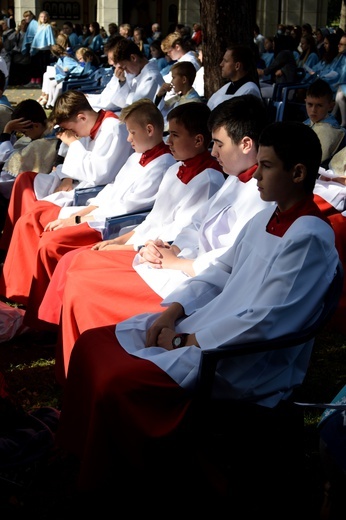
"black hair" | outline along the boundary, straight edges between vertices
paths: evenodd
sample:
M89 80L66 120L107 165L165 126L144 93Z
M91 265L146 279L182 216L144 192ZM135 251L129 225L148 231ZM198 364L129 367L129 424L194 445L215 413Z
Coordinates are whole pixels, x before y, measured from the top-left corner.
M177 106L169 111L167 115L167 121L174 119L180 124L184 126L190 135L203 134L205 145L206 149L211 141L211 133L208 127L208 119L211 112L208 106L203 103L189 102Z
M306 96L310 96L316 98L327 97L329 101L332 101L334 96L333 92L330 86L327 82L320 78L319 78L313 82L308 88L306 92Z
M11 120L22 118L26 120L30 120L36 123L40 123L45 125L47 121L47 116L45 111L41 105L36 100L32 99L25 99L18 104L14 109L11 115Z
M225 127L227 134L236 145L246 136L252 139L258 149L259 136L263 129L268 123L268 112L262 100L258 97L252 94L245 94L247 95L236 96L221 103L214 108L211 113L208 122L208 126L211 132L221 127Z
M285 170L290 170L297 164L302 164L306 167L307 175L304 181L304 185L306 193L312 193L314 188L322 158L322 150L320 141L313 129L303 123L292 121L274 122L265 127L260 136L259 141L259 146L273 147L275 153L282 162Z

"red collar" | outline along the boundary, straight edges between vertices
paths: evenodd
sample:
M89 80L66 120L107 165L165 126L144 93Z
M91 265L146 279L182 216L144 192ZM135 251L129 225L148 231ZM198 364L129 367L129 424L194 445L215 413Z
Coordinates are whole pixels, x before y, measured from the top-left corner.
M90 137L91 139L95 139L97 133L104 120L105 119L111 117L118 119L119 119L117 115L114 113L110 111L106 111L102 109L98 112L98 116L96 121L90 132Z
M158 157L159 157L167 153L171 153L170 150L169 146L163 141L162 142L152 148L152 149L148 150L142 154L140 160L139 159L139 164L144 167L150 163L152 161Z
M238 175L238 178L241 182L246 183L250 180L252 179L254 173L257 169L257 164L255 164L247 170L243 172Z
M202 153L197 155L194 157L183 162L179 168L177 176L184 184L188 184L194 177L203 171L208 168L212 168L221 172L223 171L218 162L213 158L208 150L207 150Z
M329 220L324 216L316 204L313 199L313 194L310 194L303 200L299 202L286 211L282 212L277 208L275 210L266 227L266 231L269 233L279 237L283 237L285 233L298 217L310 215L320 218L329 224Z

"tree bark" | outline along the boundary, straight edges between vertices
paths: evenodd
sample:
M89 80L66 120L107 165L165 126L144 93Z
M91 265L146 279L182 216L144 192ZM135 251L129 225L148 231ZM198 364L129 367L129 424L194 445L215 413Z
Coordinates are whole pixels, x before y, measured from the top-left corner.
M201 20L203 35L203 59L204 73L205 95L207 99L224 84L220 71L220 63L227 47L232 43L248 44L249 46L253 41L253 28L256 21L256 0L211 0L200 0L201 16Z

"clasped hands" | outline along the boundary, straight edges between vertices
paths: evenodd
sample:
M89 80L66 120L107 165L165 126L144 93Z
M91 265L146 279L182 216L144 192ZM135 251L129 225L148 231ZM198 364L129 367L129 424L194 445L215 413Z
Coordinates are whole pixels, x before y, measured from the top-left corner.
M145 244L139 251L139 259L140 263L145 263L150 264L151 267L157 269L168 268L172 268L177 259L177 255L178 255L180 251L178 247L169 244L165 242L160 239L154 240L148 240Z

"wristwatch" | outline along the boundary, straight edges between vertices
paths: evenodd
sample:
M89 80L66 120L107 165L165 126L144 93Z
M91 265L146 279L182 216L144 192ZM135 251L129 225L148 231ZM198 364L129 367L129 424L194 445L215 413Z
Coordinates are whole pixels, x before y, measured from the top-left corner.
M173 349L175 349L180 348L185 346L187 341L187 338L189 334L185 333L182 333L175 335L172 340L172 345Z

